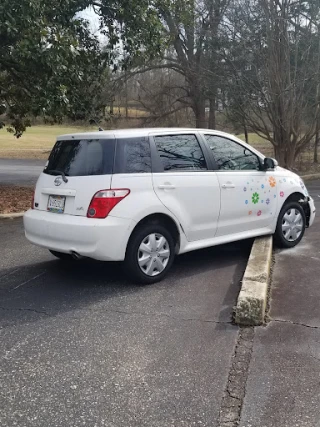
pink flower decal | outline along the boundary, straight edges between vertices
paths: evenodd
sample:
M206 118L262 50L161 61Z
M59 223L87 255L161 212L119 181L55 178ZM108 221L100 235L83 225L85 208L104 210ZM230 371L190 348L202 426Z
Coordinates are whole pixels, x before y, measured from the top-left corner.
M257 213L257 216L261 216L262 212L260 209Z
M252 211L250 210L248 213L248 215L252 215Z
M280 197L284 197L284 192L282 190L280 193Z

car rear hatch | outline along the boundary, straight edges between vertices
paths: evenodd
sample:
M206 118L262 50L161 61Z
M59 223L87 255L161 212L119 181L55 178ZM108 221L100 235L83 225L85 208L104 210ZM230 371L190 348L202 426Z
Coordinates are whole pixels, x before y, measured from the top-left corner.
M82 216L86 216L91 201L94 194L100 190L106 189L110 189L114 162L115 140L113 136L102 139L91 139L79 138L75 135L74 137L58 140L53 148L46 166L37 183L34 200L34 209L51 212L54 214L65 214Z

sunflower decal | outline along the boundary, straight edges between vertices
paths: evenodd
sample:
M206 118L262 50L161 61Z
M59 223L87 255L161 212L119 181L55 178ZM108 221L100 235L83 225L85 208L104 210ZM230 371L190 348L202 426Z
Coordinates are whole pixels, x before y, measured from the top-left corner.
M276 181L274 177L270 177L269 179L269 183L271 187L275 187L276 185Z
M257 204L259 200L259 195L256 191L254 194L253 192L252 198L252 202L253 204Z

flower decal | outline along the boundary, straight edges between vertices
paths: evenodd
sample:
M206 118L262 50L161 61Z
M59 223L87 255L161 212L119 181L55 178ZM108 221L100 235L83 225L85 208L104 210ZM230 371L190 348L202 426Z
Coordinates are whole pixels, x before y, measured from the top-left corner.
M257 213L257 216L261 216L262 212L260 209Z
M248 204L248 200L245 200L245 204Z
M264 188L264 184L261 184L261 188L263 189Z
M282 190L280 193L280 197L284 197L284 192Z
M275 187L276 185L276 181L274 177L270 177L269 179L269 183L271 187Z
M252 211L250 210L248 213L248 215L252 215Z
M276 198L276 194L274 194L274 198Z
M252 203L257 204L259 200L259 195L256 191L254 194L253 192L252 199Z
M264 203L264 200L261 200L261 203Z
M243 191L246 192L247 190L246 186L245 188L244 186Z
M270 200L269 197L266 201L266 204L269 205L270 204Z
M302 189L305 189L305 186L302 180L300 180L300 185Z

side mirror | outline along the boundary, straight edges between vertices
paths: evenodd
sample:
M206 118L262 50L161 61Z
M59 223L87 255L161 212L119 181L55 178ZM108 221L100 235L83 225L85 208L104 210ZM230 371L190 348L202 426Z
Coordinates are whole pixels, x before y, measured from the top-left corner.
M264 158L264 170L273 169L277 166L278 166L278 162L275 159L271 158L266 158L268 157Z

